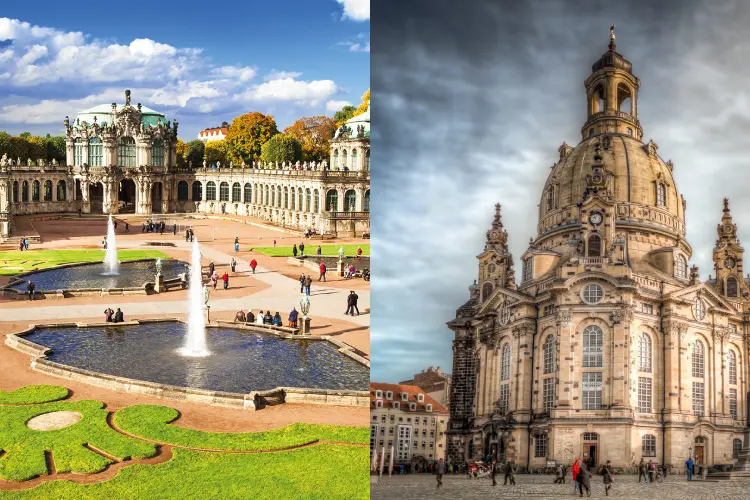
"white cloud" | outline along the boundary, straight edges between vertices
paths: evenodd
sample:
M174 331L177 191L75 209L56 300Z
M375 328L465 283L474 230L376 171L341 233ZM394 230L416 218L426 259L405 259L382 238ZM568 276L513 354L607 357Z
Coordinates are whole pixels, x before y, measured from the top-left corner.
M222 66L214 70L215 75L226 78L236 79L242 82L247 82L253 79L257 73L256 69L250 67L232 66Z
M343 8L343 18L355 21L370 21L370 0L336 0Z
M246 100L255 101L290 101L315 105L327 99L337 92L338 88L332 80L319 80L307 82L296 80L292 78L285 78L269 81L254 87L242 94L241 98Z
M369 53L370 51L370 43L368 42L364 44L357 43L353 43L349 46L349 50L352 52L365 52Z
M300 72L290 72L284 71L272 70L263 80L267 81L290 78L298 78L303 74Z
M345 106L352 105L351 102L344 100L329 100L326 104L326 112L335 112L341 110Z
M78 99L43 100L39 102L26 104L12 104L0 106L0 122L9 122L31 124L41 124L58 122L62 123L63 116L71 115L71 111L80 111L104 103L122 101L123 97L123 89L110 88L98 93ZM133 90L134 95L140 94L142 90Z

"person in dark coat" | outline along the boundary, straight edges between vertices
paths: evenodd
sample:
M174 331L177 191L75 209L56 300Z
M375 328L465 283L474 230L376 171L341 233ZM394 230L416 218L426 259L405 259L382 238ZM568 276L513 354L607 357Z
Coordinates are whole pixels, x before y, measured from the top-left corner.
M312 283L312 279L309 274L305 279L304 286L305 284L305 293L306 295L310 295L310 288Z
M644 458L641 458L638 468L639 472L638 482L640 483L641 482L641 478L643 478L643 481L647 483L648 479L646 471L646 466Z
M436 477L437 481L437 488L440 488L442 485L442 481L444 473L445 475L446 470L446 466L444 461L443 458L440 458L437 465Z
M605 493L608 497L608 493L613 483L613 475L611 467L611 461L608 460L606 464L601 468L600 473L603 477L603 482L605 490Z
M305 279L305 278L304 274L301 274L299 279L300 285L300 293L304 293Z
M296 257L297 257L298 252L296 244L294 244L293 249L293 256Z
M580 490L580 496L583 497L583 490L585 489L587 493L587 497L591 495L590 484L590 479L591 475L587 467L582 464L579 472L576 479L579 484Z
M320 275L318 281L321 281L321 278L325 283L326 281L326 276L327 268L324 262L322 260L319 267L320 271Z
M34 300L34 295L35 285L30 279L27 284L27 289L29 297L29 300Z
M173 235L176 235L177 228L177 224L175 224L177 223L173 224Z
M124 317L123 313L120 308L118 308L114 315L114 320L112 320L116 323L124 322Z
M231 267L231 271L234 273L236 269L236 262L234 258L232 258L231 261L230 265Z
M493 460L491 463L490 477L492 481L492 485L496 487L496 474L498 465L497 465L496 461Z
M185 240L187 243L190 239L190 230L188 229L186 229L185 234Z
M301 242L299 246L300 256L304 256L304 249L305 247L304 242Z
M288 318L289 324L287 325L291 328L297 328L298 315L298 311L293 307L292 311L290 311Z
M508 485L509 480L511 485L515 485L515 478L516 466L513 459L509 459L506 463L504 467L504 485Z
M215 268L215 266L213 262L210 262L209 267L209 276L212 276L214 272Z
M358 295L352 290L350 290L350 294L347 298L347 310L345 314L347 315L351 314L353 317L355 309L358 316L359 312L357 304L358 300Z
M268 312L267 310L264 316L264 324L268 325L272 325L273 323L273 317L270 313L270 309Z

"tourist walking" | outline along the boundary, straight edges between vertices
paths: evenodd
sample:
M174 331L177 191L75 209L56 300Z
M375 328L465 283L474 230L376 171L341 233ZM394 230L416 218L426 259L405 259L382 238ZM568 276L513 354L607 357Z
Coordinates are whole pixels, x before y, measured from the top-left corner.
M209 267L209 276L213 275L215 268L215 266L213 262L210 262Z
M24 240L22 237L19 241L19 251L23 251L24 249Z
M234 273L236 269L236 261L233 257L230 264L232 273Z
M436 476L437 482L437 488L440 488L442 486L443 476L445 474L446 468L443 458L440 458L437 465L437 472Z
M321 256L322 254L322 249L320 245L317 248L317 253L316 251L317 256Z
M238 242L235 242L234 248L235 246L235 252L239 252L239 250L240 246Z
M644 458L641 458L638 468L639 473L638 482L640 483L642 477L644 482L648 482L648 480L646 468L646 464Z
M27 289L29 297L29 300L34 300L34 295L35 285L30 279L27 284Z
M299 279L300 285L300 293L304 293L305 279L304 273L303 275L302 273Z
M580 484L578 481L578 475L580 474L581 466L580 461L577 457L573 463L572 470L572 479L574 486L574 494L580 491Z
M325 263L321 261L320 266L320 275L318 281L321 281L321 278L325 283L326 281L326 273L327 269Z
M177 228L177 224L175 222L173 225L173 235L176 235Z
M508 485L509 480L511 485L515 485L515 477L516 467L512 458L506 462L504 471L505 475L504 480L504 485Z
M656 473L655 463L651 460L649 460L648 465L648 470L649 482L653 483L655 479L655 471Z
M113 219L113 228L116 232L117 228L117 223L116 219Z
M586 466L582 465L577 476L577 480L579 485L580 496L583 497L583 490L585 489L587 493L587 497L591 495L590 484L590 477L591 475Z
M602 468L600 472L603 477L603 482L605 490L605 493L608 497L610 489L613 483L613 475L611 467L611 461L608 460L606 464Z
M257 316L256 320L256 324L261 325L265 324L264 323L264 314L262 310L260 310Z
M288 318L289 324L287 325L291 328L297 328L298 314L298 312L295 307L293 307L292 311L290 311Z
M496 473L497 465L496 461L493 460L491 463L490 478L492 481L492 485L496 487Z
M218 280L218 274L215 272L213 272L210 277L213 289L215 291L217 286Z
M356 315L359 315L358 304L357 306L358 299L358 295L352 290L350 290L350 294L347 298L347 309L345 314L354 316L354 312L356 309Z
M556 478L554 482L556 484L564 484L565 482L566 471L563 467L562 464L558 464L557 467L556 474L557 472Z
M234 240L234 244L237 245L239 244L239 239L237 235Z
M125 226L125 231L126 233L129 232L129 225L126 221Z
M190 231L190 242L193 242L194 236L194 232L191 228L189 231Z
M117 308L117 310L114 315L114 322L117 323L124 322L124 316L120 308Z
M309 296L310 294L310 290L312 282L310 275L308 275L305 279L304 286L305 284L305 294Z
M102 242L103 248L105 251L107 248L107 236L104 236L104 238Z
M257 265L257 261L254 259L250 262L250 266L253 274L255 274L256 269Z
M188 242L189 242L190 238L190 231L191 230L187 229L185 231L185 241Z
M221 278L223 282L223 286L224 290L228 289L229 276L227 272L225 271Z
M304 256L304 249L305 247L304 242L301 242L299 246L300 254L300 256Z
M294 258L295 257L297 257L298 252L296 244L293 245L293 250L292 250Z
M686 470L687 478L688 481L691 481L692 479L694 468L694 462L692 457L689 457L687 461L685 462L686 466Z

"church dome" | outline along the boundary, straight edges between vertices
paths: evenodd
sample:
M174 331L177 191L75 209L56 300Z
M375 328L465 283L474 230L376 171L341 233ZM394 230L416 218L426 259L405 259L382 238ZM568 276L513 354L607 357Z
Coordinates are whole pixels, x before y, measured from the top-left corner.
M338 129L335 134L335 139L338 140L351 138L352 140L360 137L358 134L358 127L362 125L364 132L363 137L370 138L370 108L369 106L365 113L353 117L347 120L346 124Z

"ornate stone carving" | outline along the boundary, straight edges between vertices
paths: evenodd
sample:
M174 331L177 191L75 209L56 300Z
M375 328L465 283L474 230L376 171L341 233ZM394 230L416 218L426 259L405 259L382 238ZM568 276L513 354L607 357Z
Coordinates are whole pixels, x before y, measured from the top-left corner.
M611 321L616 324L624 323L628 324L633 321L634 313L634 308L632 305L624 304L611 312L610 317Z
M566 328L570 326L572 319L572 314L569 310L563 309L558 309L556 316L556 321L557 325L563 328Z

